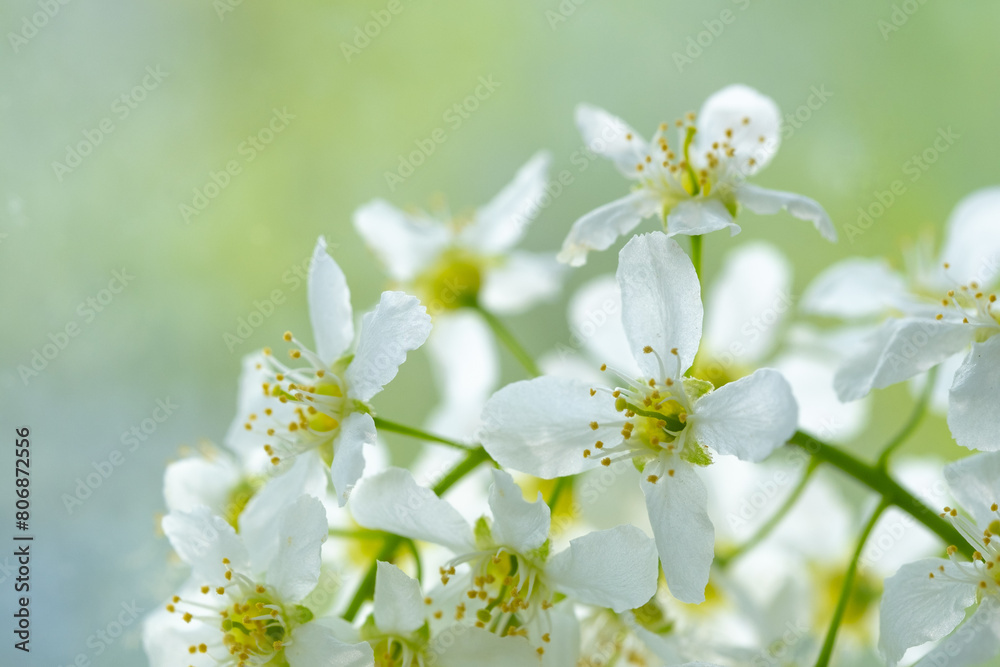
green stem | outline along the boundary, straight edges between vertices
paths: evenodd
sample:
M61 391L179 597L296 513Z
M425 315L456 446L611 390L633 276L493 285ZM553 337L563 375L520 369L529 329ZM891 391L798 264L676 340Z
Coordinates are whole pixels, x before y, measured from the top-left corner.
M478 447L469 451L465 458L461 461L431 488L439 497L472 470L490 458L483 447ZM374 591L377 568L377 562L370 566L345 612L343 618L349 622L353 621L364 602L371 597ZM377 555L375 561L389 561L403 542L404 538L397 535L389 535Z
M376 429L380 430L393 432L419 439L440 444L467 451L471 449L468 445L421 430L394 422L378 417L373 417Z
M702 236L700 235L690 236L691 246L691 259L699 281L701 280L702 250Z
M938 367L934 367L929 372L926 379L926 384L909 419L898 433L883 449L875 466L884 471L888 465L889 459L894 450L904 443L916 429L924 415L932 393L936 378Z
M530 353L524 348L505 325L493 314L481 306L476 306L476 310L481 314L498 338L532 377L538 377L542 374Z
M729 553L716 557L716 563L721 567L725 567L730 563L751 550L756 546L772 532L794 506L805 489L812 475L818 466L818 461L812 458L803 475L796 486L780 508L745 542Z
M827 667L833 652L837 634L847 608L851 595L859 561L863 548L882 513L892 504L884 498L870 518L859 538L852 558L847 570L839 599L828 629L821 651L814 667Z
M971 559L973 549L951 524L925 505L900 485L884 471L873 465L864 462L839 448L824 443L800 431L794 434L789 443L806 451L815 460L835 467L882 496L883 502L899 507L942 539L946 544L956 546L959 551Z
M382 531L366 529L350 529L330 528L328 532L329 536L334 537L352 539L384 539L387 534Z

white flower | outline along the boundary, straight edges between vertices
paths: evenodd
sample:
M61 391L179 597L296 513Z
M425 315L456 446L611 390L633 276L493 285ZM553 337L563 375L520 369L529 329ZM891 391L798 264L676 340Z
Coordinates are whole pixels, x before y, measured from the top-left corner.
M931 558L904 565L894 576L887 580L881 606L881 627L880 648L891 667L897 664L907 649L951 634L921 661L920 665L947 665L954 667L995 663L1000 653L1000 566L1000 544L995 539L1000 532L1000 514L997 503L1000 499L1000 452L972 456L945 467L945 475L953 493L972 518L960 515L958 509L946 508L942 516L948 517L974 550L972 562L959 556L954 545L948 548L949 559ZM968 608L973 608L973 613L967 618Z
M229 441L241 449L263 448L273 464L314 449L330 467L331 479L341 506L364 471L364 445L375 445L376 430L369 401L395 377L408 352L421 346L431 331L430 317L416 298L400 292L384 292L377 307L364 316L354 353L348 351L354 335L350 295L342 270L327 253L325 239L318 238L309 273L308 296L316 349L315 353L287 332L284 339L299 346L289 352L292 360L287 366L267 350L250 358L245 379L253 396L243 408L230 432Z
M322 544L327 535L326 513L318 499L302 495L269 525L254 527L259 534L238 536L226 521L202 506L190 512L174 512L163 519L163 530L180 557L192 567L191 582L163 608L149 617L144 625L144 642L152 667L187 665L198 667L268 665L286 664L290 667L349 666L361 667L374 664L369 644L345 644L338 639L331 619L315 619L303 601L316 586L320 576Z
M634 237L621 252L617 278L622 292L622 319L631 351L643 375L637 378L605 367L621 383L618 387L596 389L580 381L549 377L511 384L497 392L485 407L481 440L492 457L504 466L544 478L574 475L596 466L630 459L642 470L640 482L668 585L674 597L689 602L702 602L714 551L714 529L706 511L706 490L694 469L712 463L711 451L760 462L795 433L798 409L787 382L775 371L765 368L716 390L706 381L683 376L698 352L703 317L699 283L691 262L675 242L660 232Z
M358 209L354 215L354 226L381 261L392 278L420 297L432 313L479 304L491 312L504 313L520 312L540 301L554 296L560 288L562 268L550 255L513 250L539 209L544 198L550 155L541 151L520 169L512 182L484 206L469 216L452 216L446 213L441 219L424 212L406 213L381 200L375 200Z
M432 601L436 614L453 616L456 620L471 617L493 632L526 636L534 649L543 655L549 642L556 641L549 612L558 593L580 602L613 609L616 613L640 606L655 594L657 575L655 545L641 530L627 524L572 540L568 548L550 557L550 511L539 495L535 503L526 501L508 473L494 469L489 501L493 521L481 518L473 528L456 509L426 488L418 486L407 470L392 469L366 479L357 489L351 508L360 525L445 546L456 556L440 568L442 586ZM510 622L516 617L519 625L511 631Z
M726 228L734 235L741 230L734 220L741 206L759 214L773 214L784 208L797 218L812 222L824 237L835 242L837 233L824 209L812 199L796 194L765 189L744 182L769 163L780 143L780 112L773 100L748 87L734 84L717 92L705 102L696 122L693 115L679 122L679 144L671 147L666 137L669 125L662 123L649 143L620 119L600 109L586 105L578 106L575 118L586 143L595 152L611 160L622 174L636 185L628 196L596 209L576 221L564 243L558 260L577 266L584 264L589 251L608 249L617 237L631 231L641 220L659 214L669 235L700 235Z

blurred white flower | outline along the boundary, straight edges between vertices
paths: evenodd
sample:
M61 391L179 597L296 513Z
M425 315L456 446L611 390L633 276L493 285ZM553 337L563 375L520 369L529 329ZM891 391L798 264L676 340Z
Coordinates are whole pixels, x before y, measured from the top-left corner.
M521 491L508 473L494 469L489 501L493 521L482 518L472 527L453 506L425 488L418 486L407 470L392 469L368 478L357 488L351 509L361 525L444 546L456 556L440 567L442 587L432 597L432 609L454 616L455 620L475 617L485 628L503 633L516 615L519 626L508 633L527 637L534 650L543 655L551 642L557 642L550 613L557 595L620 612L640 606L655 594L657 575L655 544L640 530L627 524L572 540L568 548L550 557L550 511L539 495L535 502L525 502Z
M949 559L931 558L904 565L895 575L887 580L881 607L881 635L879 645L890 667L897 665L907 649L948 636L918 664L964 667L995 662L1000 652L1000 552L995 536L1000 533L1000 452L972 456L945 467L945 475L954 495L971 516L971 520L960 514L958 509L946 507L942 516L948 517L974 550L971 562L959 556L955 545L948 548Z
M213 515L207 507L196 508L191 512L174 512L163 519L163 529L178 555L193 568L190 583L163 608L149 617L144 626L144 642L152 667L184 665L199 667L287 664L291 667L315 667L337 656L339 665L361 667L374 664L369 644L345 644L337 638L334 619L315 619L312 611L301 604L319 581L321 562L320 551L327 534L326 514L318 499L302 495L266 526L246 527L240 537L224 519Z
M586 214L575 222L558 257L560 261L576 266L583 265L590 250L605 250L620 236L629 232L643 219L659 214L668 235L699 235L728 228L732 236L741 230L734 220L741 206L759 214L772 214L786 208L794 217L812 222L825 238L836 242L836 230L823 208L813 200L797 194L760 188L745 182L768 164L779 147L781 115L774 101L745 85L731 85L707 98L696 121L693 114L678 122L680 143L672 149L666 137L669 125L662 123L649 143L620 119L598 108L583 104L577 108L576 121L586 143L595 152L611 160L622 174L635 184L631 194Z
M700 343L703 314L698 279L689 258L672 239L660 232L634 237L621 252L617 278L622 292L622 320L633 356L643 375L638 377L604 366L622 382L621 387L596 389L581 381L549 376L512 384L495 393L484 410L481 440L489 453L503 466L545 478L574 475L600 464L607 466L618 460L632 460L641 471L640 481L669 588L674 596L686 602L702 602L714 551L714 530L706 512L706 491L694 469L712 463L711 451L759 462L787 440L796 430L798 409L787 381L777 372L766 368L715 390L709 382L683 375L693 362Z
M351 489L363 473L365 463L363 447L376 444L376 430L369 401L395 377L408 352L421 346L431 331L430 317L416 298L400 292L384 292L376 308L364 316L354 352L348 353L354 334L350 295L342 270L327 253L325 239L318 238L309 273L308 296L316 350L312 351L288 332L284 339L299 346L289 352L293 362L286 365L267 350L248 359L242 381L250 398L241 409L226 441L240 451L263 449L273 465L314 449L329 467L339 504L345 504Z
M359 208L354 215L354 226L394 280L419 297L432 313L479 305L493 313L520 312L557 294L561 285L562 268L550 254L530 253L513 249L539 211L547 183L547 173L551 159L547 152L539 152L518 171L513 181L488 203L470 216L452 216L446 212L441 219L422 211L406 213L381 200L375 200Z

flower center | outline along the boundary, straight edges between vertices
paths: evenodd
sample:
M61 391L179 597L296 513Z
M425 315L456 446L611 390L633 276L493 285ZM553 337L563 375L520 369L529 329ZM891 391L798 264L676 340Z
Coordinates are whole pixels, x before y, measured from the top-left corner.
M434 310L451 310L475 305L483 282L482 276L487 260L464 249L453 248L444 252L435 264L415 280L417 291L423 296L422 301Z
M1000 506L995 502L990 505L990 510L995 517L982 532L966 517L960 516L956 508L945 507L940 516L949 519L958 531L974 549L972 562L961 560L957 556L958 549L953 545L948 547L947 554L952 561L957 564L960 580L966 583L976 583L980 600L985 593L1000 598L1000 527ZM937 572L930 572L930 578L937 578L946 580L956 578L946 573L942 566Z
M950 319L961 317L962 323L971 324L982 328L977 333L977 341L982 342L1000 332L1000 307L996 307L997 295L992 293L988 294L983 292L979 283L972 280L970 283L948 291L946 296L941 299L941 304L944 308L943 312L936 315L936 320L943 320L947 312ZM946 262L945 269L950 266Z

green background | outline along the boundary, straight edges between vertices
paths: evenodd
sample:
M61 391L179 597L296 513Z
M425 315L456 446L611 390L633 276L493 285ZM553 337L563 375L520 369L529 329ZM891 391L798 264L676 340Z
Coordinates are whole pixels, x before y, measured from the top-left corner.
M402 10L349 62L343 47L385 2L241 3L222 13L209 0L68 2L16 51L9 38L40 5L13 0L0 7L0 313L0 421L8 471L12 466L13 427L28 424L33 432L34 638L30 664L68 664L81 652L99 665L142 664L136 624L99 657L86 638L111 620L124 600L149 609L168 594L179 573L155 530L163 468L183 444L222 437L232 415L241 354L278 341L283 330L309 331L304 289L282 282L285 272L308 257L318 234L326 234L351 283L356 311L368 308L386 283L350 225L352 209L376 196L400 205L425 203L442 192L455 210L483 204L540 147L554 153L554 171L569 169L575 179L530 228L524 247L555 250L575 217L626 192L611 164L598 160L581 173L569 158L582 145L572 120L574 105L585 100L618 113L643 133L698 106L710 94L728 83L745 82L772 96L787 114L806 102L814 86L833 94L782 146L774 162L754 182L813 196L827 208L842 234L839 245L826 244L809 226L784 215L742 218L743 235L706 238L706 272L712 276L723 250L751 239L769 239L790 254L797 294L822 267L849 255L887 255L898 263L901 239L940 230L955 202L976 188L997 183L1000 5L990 1L910 3L914 12L900 28L884 35L878 24L892 15L892 3L855 0L834 3L752 0L741 2L562 2L492 2L401 0ZM168 397L181 407L79 507L68 513L61 497L121 444L120 437ZM849 244L843 229L903 172L903 163L932 145L939 129L951 127L961 138L865 232ZM427 359L417 353L375 405L396 420L417 424L434 401ZM531 350L540 353L569 338L563 300L509 321ZM390 192L383 174L439 126L448 137L402 185ZM875 405L879 422L856 448L882 441L910 408L905 387L884 391ZM186 224L178 208L233 158L244 167L206 208ZM288 300L232 352L222 338L277 288ZM71 321L81 329L37 377L23 381L17 369ZM78 166L59 180L52 165L106 117L115 127ZM266 125L276 107L296 117L251 163L243 161L239 144ZM122 266L136 278L91 322L84 322L77 305L99 292ZM457 130L444 121L444 112L473 92L481 75L501 84ZM960 455L940 418L927 421L909 448L954 457ZM156 66L170 74L123 119L111 107ZM674 59L726 9L734 18L683 68ZM614 269L615 254L607 251L571 275L571 285ZM1 535L7 535L13 497L0 494ZM0 609L11 606L10 578L0 584ZM521 377L505 356L507 378ZM5 639L0 655L18 659Z

